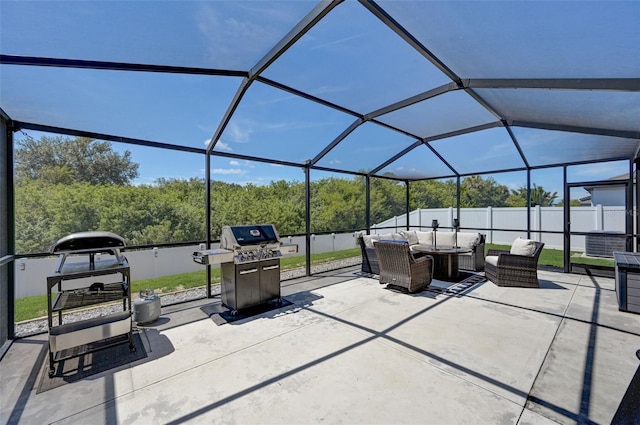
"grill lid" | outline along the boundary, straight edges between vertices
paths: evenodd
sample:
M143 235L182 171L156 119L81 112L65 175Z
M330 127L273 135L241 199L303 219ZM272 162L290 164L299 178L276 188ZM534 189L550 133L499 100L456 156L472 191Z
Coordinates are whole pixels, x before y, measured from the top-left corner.
M279 244L279 237L274 225L268 224L263 225L224 226L222 229L221 240L221 248L232 249L236 246L265 245L268 244Z
M58 240L51 248L51 253L76 252L86 252L93 251L98 252L102 250L111 250L117 248L125 248L125 242L123 238L113 233L104 231L89 231L70 234Z

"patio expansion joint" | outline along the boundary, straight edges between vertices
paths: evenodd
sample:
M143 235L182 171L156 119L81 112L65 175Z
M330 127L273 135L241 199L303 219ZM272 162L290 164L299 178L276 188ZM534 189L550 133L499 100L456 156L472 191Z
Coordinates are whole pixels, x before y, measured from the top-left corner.
M558 321L556 329L538 369L529 389L518 420L519 421L527 408L527 403L532 400L532 396L531 392L536 384L558 335L565 322L578 322L598 327L601 327L633 335L640 336L639 334L629 331L595 323L590 320L585 320L568 316L567 314L575 296L579 288L591 288L595 290L604 290L606 289L595 287L591 285L581 285L579 283L565 283L569 286L573 286L573 290L569 299L566 304L562 313L558 313L546 312L538 309L528 308L504 302L501 302L471 294L467 294L466 297L478 302L487 302L500 304L509 307L530 311L534 313L556 317ZM486 390L494 392L490 389L480 386ZM495 394L503 398L500 394Z
M535 376L528 391L528 394L519 417L517 422L519 422L527 407L528 402L533 400L532 391L536 384L539 378L556 339L564 322L571 319L567 317L567 313L580 284L575 284L570 298L566 305L561 318L552 337L546 352L541 361ZM552 419L545 416L538 412L535 412L543 416L547 419L552 420Z

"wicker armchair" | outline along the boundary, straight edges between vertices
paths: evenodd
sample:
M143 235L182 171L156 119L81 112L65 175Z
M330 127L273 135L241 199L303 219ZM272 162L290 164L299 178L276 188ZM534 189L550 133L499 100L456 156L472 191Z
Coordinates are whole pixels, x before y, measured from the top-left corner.
M429 286L432 280L433 264L433 258L430 256L424 256L416 259L410 250L408 243L389 241L379 241L374 243L374 247L376 252L380 270L379 277L380 284L387 284L405 289L410 293L419 291Z
M485 272L487 279L499 286L535 287L539 287L539 283L537 275L537 270L538 260L545 243L535 242L535 249L532 255L520 255L512 254L508 251L490 249L487 253L485 265Z

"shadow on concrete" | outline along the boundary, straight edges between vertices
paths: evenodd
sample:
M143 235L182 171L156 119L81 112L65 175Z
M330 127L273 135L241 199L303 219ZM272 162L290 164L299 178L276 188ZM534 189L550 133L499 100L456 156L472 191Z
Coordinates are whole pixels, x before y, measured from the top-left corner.
M618 425L626 424L633 425L640 424L640 366L639 366L627 389L613 418L611 423Z

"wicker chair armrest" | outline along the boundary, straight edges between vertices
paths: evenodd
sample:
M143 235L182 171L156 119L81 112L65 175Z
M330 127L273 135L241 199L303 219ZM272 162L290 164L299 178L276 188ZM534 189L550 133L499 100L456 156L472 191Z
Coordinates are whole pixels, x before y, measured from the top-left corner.
M498 256L501 254L510 254L510 251L506 250L490 249L487 252L486 256Z
M412 269L417 268L422 268L426 269L429 280L430 281L433 275L434 259L431 255L424 255L414 260L410 260L410 266Z
M412 252L411 254L412 262L416 263L429 262L429 263L433 262L433 257L430 255L424 255L417 257L416 258Z
M501 253L498 258L498 266L501 267L529 268L537 268L538 258L537 256L531 256L519 255L507 253Z

